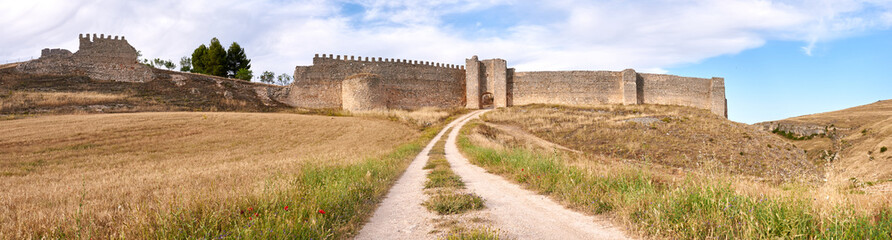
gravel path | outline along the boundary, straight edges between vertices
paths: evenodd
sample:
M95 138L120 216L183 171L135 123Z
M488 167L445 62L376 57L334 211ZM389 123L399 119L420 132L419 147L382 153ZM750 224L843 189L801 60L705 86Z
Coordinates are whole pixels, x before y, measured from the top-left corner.
M434 235L429 234L434 228L432 221L436 216L421 205L426 198L423 190L427 172L423 167L428 159L428 153L441 138L449 128L473 114L467 114L453 121L441 130L413 160L403 174L389 191L369 221L362 228L355 239L432 239Z
M446 157L455 173L462 177L468 189L485 199L487 209L493 221L493 225L511 238L522 239L624 239L628 238L621 230L615 227L607 220L592 216L588 216L568 209L546 197L524 189L517 185L506 180L499 176L488 173L483 169L470 163L458 150L456 144L456 139L460 129L468 121L479 116L486 110L474 112L472 117L465 118L450 131L445 147Z
M421 204L426 198L423 191L423 184L426 179L426 171L422 169L428 158L428 153L436 142L449 130L449 134L445 145L446 157L452 166L453 171L461 177L469 191L481 196L486 202L486 208L479 213L492 220L492 226L510 238L517 239L628 239L622 231L614 227L606 220L572 211L558 204L546 197L524 189L496 175L490 174L480 167L470 164L468 160L461 155L456 146L456 138L463 124L489 110L479 110L463 116L450 123L440 132L431 141L416 157L389 192L370 220L361 229L356 239L434 239L436 235L428 233L435 229L432 222L437 216L424 208Z

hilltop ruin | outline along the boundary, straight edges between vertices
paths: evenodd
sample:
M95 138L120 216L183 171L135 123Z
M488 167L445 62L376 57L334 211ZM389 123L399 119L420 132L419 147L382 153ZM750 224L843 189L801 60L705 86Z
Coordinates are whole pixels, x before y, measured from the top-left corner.
M296 66L294 74L294 83L290 86L287 104L307 108L343 108L347 110L366 110L370 108L409 109L424 107L462 107L473 109L534 104L561 104L580 105L603 104L656 104L679 105L707 109L720 116L727 117L727 107L723 78L698 78L659 74L639 73L632 69L620 71L563 71L519 72L507 67L507 61L502 59L479 60L477 56L465 60L465 66L414 60L344 56L328 54L315 55L312 66Z
M277 86L209 76L160 70L139 63L137 53L124 37L82 34L78 51L74 53L63 49L43 49L41 58L19 64L16 70L28 73L60 75L81 75L100 80L132 82L146 82L162 79L176 82L179 87L184 79L204 79L201 81L215 81L219 87L224 82L252 89L265 104L273 101L293 107L308 108L337 108L353 111L377 109L414 109L426 107L478 109L492 107L504 107L539 103L579 105L604 104L662 104L687 106L706 109L718 115L728 117L723 78L698 78L659 74L639 73L632 69L620 71L561 71L519 72L507 67L507 61L502 59L479 60L477 55L465 60L465 66L424 61L375 57L336 56L331 54L315 55L312 66L296 66L294 73L294 82L287 86Z

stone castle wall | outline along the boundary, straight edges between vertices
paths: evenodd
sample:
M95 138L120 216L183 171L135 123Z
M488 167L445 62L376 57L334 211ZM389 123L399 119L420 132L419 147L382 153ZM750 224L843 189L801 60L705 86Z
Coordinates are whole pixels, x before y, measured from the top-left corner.
M340 108L353 111L385 108L392 109L416 109L426 107L452 108L461 107L475 109L485 107L502 107L540 103L581 105L604 104L672 104L707 109L718 115L727 117L727 105L723 78L695 78L658 74L636 73L632 68L621 71L567 71L515 72L513 68L507 68L507 61L500 59L479 60L476 55L466 60L464 66L413 60L326 55L316 54L312 66L296 66L294 73L294 83L284 88L268 86L252 85L260 98L266 102L279 102L293 107L312 108ZM138 63L138 52L122 37L80 35L79 50L75 53L62 49L43 49L39 59L19 64L16 69L25 72L43 74L84 75L94 79L133 82L147 82L156 78L152 68ZM213 81L229 81L224 78Z
M621 72L601 71L545 71L541 72L515 72L513 78L512 105L523 105L536 103L585 105L598 104L623 104L622 79Z
M384 93L379 76L372 74L358 74L346 78L345 80L341 82L342 104L342 109L350 111L359 111L378 110L386 108L386 101L384 98Z
M490 96L493 98L492 107L534 104L560 104L583 105L608 104L663 104L688 106L707 109L718 115L727 117L727 107L724 92L724 79L720 78L707 79L658 74L638 74L632 68L621 71L559 71L517 72L507 67L504 59L479 60L474 56L466 61L467 66L466 77L466 108L476 109L490 106L485 102Z
M94 79L114 81L137 82L144 82L152 80L152 71L150 67L138 63L137 51L123 37L92 34L92 38L88 33L85 37L82 33L79 37L80 44L78 51L72 54L70 51L62 49L43 49L40 58L18 65L18 70L30 73L61 75L85 75Z
M342 82L349 77L358 74L375 74L380 80L380 88L382 92L382 100L387 108L398 109L415 109L425 107L439 107L443 108L463 106L464 84L464 71L462 66L401 59L392 59L346 56L318 55L314 58L312 66L299 66L295 68L294 77L294 83L289 86L291 90L287 103L295 107L316 108L343 108Z

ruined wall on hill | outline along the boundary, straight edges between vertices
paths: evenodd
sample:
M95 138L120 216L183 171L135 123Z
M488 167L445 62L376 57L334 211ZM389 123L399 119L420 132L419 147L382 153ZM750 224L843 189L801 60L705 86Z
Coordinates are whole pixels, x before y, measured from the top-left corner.
M553 104L588 105L595 104L623 104L622 79L622 72L602 71L544 71L542 72L515 72L512 81L511 101L513 105L522 105L538 103Z
M150 67L138 63L136 50L128 43L124 37L99 35L81 34L79 38L79 50L73 54L64 49L43 49L40 58L19 65L17 69L24 72L41 74L62 75L82 75L101 80L132 82L146 82L152 80L152 71Z
M642 73L637 75L640 79L638 88L641 89L639 98L641 99L643 104L662 104L688 106L707 109L721 116L727 116L725 108L724 83L723 79L719 78L714 78L710 79L704 78L684 77L672 75Z
M589 105L596 104L661 104L686 106L707 109L718 115L727 117L727 106L725 97L724 78L697 78L660 74L637 73L630 68L623 71L561 71L539 72L517 72L513 73L508 84L510 105L522 105L538 103L547 104Z
M387 108L396 109L415 109L423 107L461 107L464 103L464 70L462 66L401 59L391 59L347 56L317 55L313 60L313 66L296 66L294 74L294 83L289 86L291 90L287 103L293 106L311 108L342 108L342 94L341 83L348 77L358 74L374 74L379 78L383 101Z

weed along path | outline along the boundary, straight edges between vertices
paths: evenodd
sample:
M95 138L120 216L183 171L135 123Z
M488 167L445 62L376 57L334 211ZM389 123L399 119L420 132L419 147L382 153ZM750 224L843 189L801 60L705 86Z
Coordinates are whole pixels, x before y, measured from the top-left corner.
M389 191L369 221L365 224L355 239L427 239L435 237L429 233L435 229L432 222L436 215L428 211L421 203L425 200L424 183L427 179L426 172L423 168L428 160L430 151L449 129L464 120L480 112L467 114L451 122L440 131L413 160L403 174Z
M462 126L470 120L477 117L487 110L474 112L470 117L464 117L455 121L461 121L453 127L448 136L445 146L445 155L454 172L464 180L467 189L477 194L485 200L486 210L493 222L494 226L498 228L510 238L523 239L628 239L621 230L613 226L607 220L585 215L568 209L546 197L524 189L496 175L488 173L483 169L470 163L459 151L456 144L456 140Z

